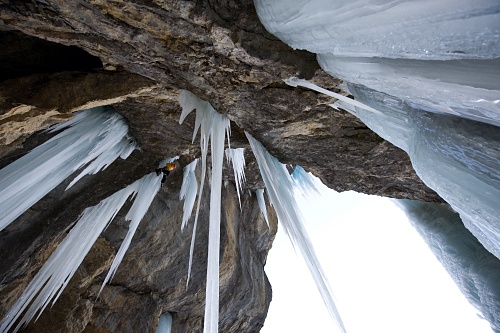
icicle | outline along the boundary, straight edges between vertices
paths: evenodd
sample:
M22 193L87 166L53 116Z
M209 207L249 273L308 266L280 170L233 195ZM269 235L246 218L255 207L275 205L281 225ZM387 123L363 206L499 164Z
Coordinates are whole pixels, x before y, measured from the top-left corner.
M94 174L100 170L105 168L120 156L127 157L136 146L135 141L128 136L128 127L121 116L102 107L78 112L71 120L53 127L51 132L66 129L0 171L0 231L4 228L68 177L75 171L86 164L90 163L71 183L68 187L72 185L86 174Z
M245 175L244 171L245 167L244 148L237 148L233 149L228 147L225 152L228 163L232 162L233 169L238 196L240 208L241 211L241 193L243 184L245 181Z
M268 218L266 205L264 197L264 189L257 189L256 191L256 195L259 207L264 217L269 229L269 223Z
M264 183L266 187L269 199L276 211L278 218L294 247L299 249L316 283L318 289L332 317L336 322L341 331L345 333L345 328L334 302L328 282L318 261L310 240L303 223L303 217L294 197L293 192L292 180L285 166L267 152L263 146L247 132L245 132L257 161Z
M291 176L292 184L294 189L298 190L303 197L307 199L313 199L321 194L318 188L318 180L310 173L305 171L301 166L297 165L294 170Z
M196 215L191 245L188 278L188 282L191 268L196 226L198 216L206 170L206 161L209 139L211 139L211 149L212 163L210 205L209 234L207 276L206 295L206 301L204 321L204 333L218 333L219 305L219 262L220 240L221 194L222 180L222 172L224 153L224 146L226 134L227 133L229 144L230 127L230 123L228 118L216 112L208 102L203 101L193 94L187 91L183 90L179 92L179 102L183 110L181 115L180 124L195 107L196 111L195 130L194 128L193 141L196 136L199 127L200 129L200 143L202 154L202 176Z
M183 215L181 227L183 231L192 213L198 189L198 185L195 172L198 160L197 158L188 165L184 169L183 178L183 182L180 191L180 200L184 200L183 211Z
M107 275L100 289L99 294L100 294L106 283L113 278L128 248L140 222L148 210L154 198L160 189L160 182L162 177L158 176L154 173L150 173L142 178L139 182L136 196L133 204L125 218L126 221L130 221L127 234L120 247L114 259Z
M338 99L342 101L361 108L374 113L380 114L379 111L371 107L352 99L347 97L320 87L307 81L308 80L299 79L295 77L291 77L283 81L288 85L294 87L301 86L327 95Z
M124 252L128 246L138 224L148 209L153 197L158 191L161 178L151 173L102 201L96 206L86 208L76 224L38 272L19 298L0 323L0 332L6 332L11 328L24 311L29 308L15 328L14 332L25 326L38 313L37 319L49 303L54 304L101 233L110 223L124 204L127 198L136 193L139 193L126 218L132 220L126 239L113 263L111 274L115 272Z
M172 316L167 311L160 316L158 326L155 332L156 333L171 333L172 323ZM168 163L170 162L165 162Z

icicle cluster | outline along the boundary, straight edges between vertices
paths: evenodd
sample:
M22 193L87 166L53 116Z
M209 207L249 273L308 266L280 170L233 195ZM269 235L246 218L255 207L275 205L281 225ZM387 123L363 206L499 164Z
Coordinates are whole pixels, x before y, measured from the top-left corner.
M242 187L245 181L245 175L244 171L245 167L244 148L227 148L225 152L228 163L232 162L233 169L238 197L239 201L240 208L241 210L241 195Z
M136 147L135 141L128 134L128 126L120 115L105 108L95 108L78 112L71 120L52 128L50 132L63 131L21 158L0 170L0 230L2 230L29 208L68 177L74 172L85 165L88 166L70 183L69 188L85 175L94 174L108 166L119 157L126 159Z
M279 220L295 249L299 249L316 283L318 289L332 317L336 322L341 331L346 332L339 313L335 305L330 288L325 275L319 263L308 235L303 223L304 219L296 202L293 189L293 182L285 166L272 156L267 151L260 143L249 134L245 132L257 161L271 203L275 209Z
M0 323L0 331L5 332L11 329L23 312L27 309L24 315L15 328L14 332L25 326L38 312L37 319L49 303L54 304L101 233L110 223L124 204L128 197L137 194L134 203L125 218L131 221L127 235L113 263L104 283L114 274L128 247L138 224L142 219L149 207L154 197L159 190L161 177L151 173L102 201L96 206L86 208L76 224L38 272L11 309Z
M200 143L202 155L202 170L201 185L199 191L198 197L202 198L203 185L206 173L206 159L208 151L209 140L211 140L212 173L211 182L208 256L206 297L206 301L204 321L204 333L218 333L219 304L219 267L220 233L221 200L222 178L225 138L227 134L229 144L230 127L230 123L228 118L216 112L209 103L200 99L193 94L182 89L179 94L179 102L182 108L182 113L179 121L181 124L187 115L196 108L196 114L195 127L193 135L193 142L199 129L200 131ZM192 262L196 227L201 200L198 200L190 252L188 279L189 280Z

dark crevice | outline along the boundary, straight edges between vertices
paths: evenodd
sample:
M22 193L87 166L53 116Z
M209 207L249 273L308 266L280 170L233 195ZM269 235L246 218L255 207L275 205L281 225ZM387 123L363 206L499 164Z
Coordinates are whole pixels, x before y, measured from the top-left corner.
M24 34L18 31L0 31L0 81L20 77L37 73L53 73L65 71L91 71L95 69L102 68L102 63L100 59L75 46L66 46L41 39Z

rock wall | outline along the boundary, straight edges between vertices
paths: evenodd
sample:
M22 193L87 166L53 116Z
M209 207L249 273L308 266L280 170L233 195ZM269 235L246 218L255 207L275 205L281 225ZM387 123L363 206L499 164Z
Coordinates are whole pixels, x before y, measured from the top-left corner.
M41 130L68 118L73 111L99 105L111 105L127 119L131 131L141 147L125 161L119 160L102 173L84 179L65 193L65 183L56 188L0 234L0 317L7 310L85 207L91 206L154 169L163 157L180 155L180 165L184 166L200 155L199 145L191 143L195 115L190 115L181 127L178 123L180 112L177 97L179 89L188 89L209 102L232 120L231 147L249 147L243 132L248 131L283 163L298 164L319 177L330 187L338 191L350 190L391 197L438 201L442 200L417 178L405 153L377 136L351 114L327 107L334 100L311 91L287 86L281 80L298 75L337 92L340 81L321 72L312 54L291 49L266 32L256 16L252 1L180 1L176 0L134 1L77 0L73 1L4 1L0 4L0 168L48 138ZM203 317L207 240L208 200L203 199L200 226L194 261L193 282L185 289L191 227L183 233L179 233L182 207L177 197L183 175L179 167L169 178L167 187L159 194L141 225L115 278L96 301L96 293L126 228L122 216L106 232L88 256L59 302L25 330L32 332L153 332L161 312L168 311L174 315L174 332L201 332ZM267 229L254 198L247 192L263 186L250 149L246 149L247 183L243 198L243 211L239 213L231 172L224 173L221 263L221 332L258 332L263 323L272 294L263 269L278 223L271 209L271 230Z

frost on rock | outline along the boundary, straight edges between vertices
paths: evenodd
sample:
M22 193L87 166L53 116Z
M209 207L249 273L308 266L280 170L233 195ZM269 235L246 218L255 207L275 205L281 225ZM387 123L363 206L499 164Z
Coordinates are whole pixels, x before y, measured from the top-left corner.
M20 316L26 311L14 330L14 333L29 323L35 316L39 317L45 308L50 302L55 303L95 242L104 229L108 226L129 197L138 194L125 219L131 221L127 235L118 253L113 262L112 267L105 281L114 273L130 243L138 224L148 209L153 198L159 190L161 177L151 173L102 201L97 205L85 209L78 221L65 238L59 245L25 289L22 294L0 323L0 331L5 332L12 328Z
M181 226L181 230L185 230L184 229L192 213L198 189L198 185L195 172L198 161L198 159L195 159L188 165L184 169L183 176L183 180L179 196L180 200L184 200L183 211L183 216Z
M269 199L275 210L279 220L295 249L299 249L316 283L317 287L330 314L335 321L342 332L346 332L342 320L334 302L332 294L326 277L319 263L303 222L304 218L298 206L294 196L293 186L293 182L285 166L272 156L267 151L260 143L249 134L245 132L260 169L261 175L265 184Z
M264 189L257 189L256 191L256 195L259 207L265 219L268 226L269 228L269 224L267 210L265 201L264 196Z
M212 169L210 182L211 186L210 201L209 232L206 296L206 301L204 321L204 333L218 333L219 304L219 262L220 240L221 197L222 183L222 174L226 133L228 138L228 144L229 146L230 123L228 118L216 112L209 103L200 99L189 91L181 90L179 94L179 102L182 108L180 120L181 125L187 115L196 108L196 114L195 127L193 135L193 142L199 129L200 131L200 143L202 155L202 171L201 184L198 197L202 197L203 186L206 173L206 160L209 140L211 140L211 145ZM198 200L190 252L188 279L189 280L192 262L192 257L194 246L196 226L201 200Z
M241 197L242 187L245 181L245 175L244 171L245 167L244 148L226 148L225 152L228 163L232 162L233 169L240 208L241 211Z
M119 157L126 159L136 147L136 142L128 135L128 127L123 117L107 108L101 107L77 112L71 120L53 127L49 132L63 131L14 162L0 170L0 230L3 229L78 169L86 165L88 166L70 183L69 188L85 175L94 174L108 166Z

